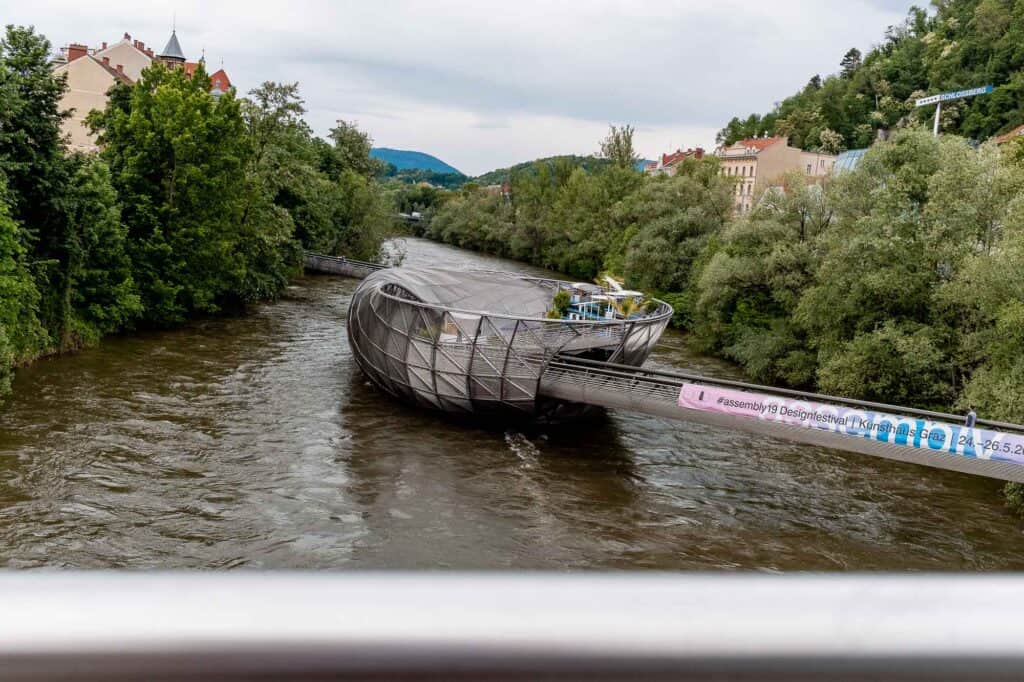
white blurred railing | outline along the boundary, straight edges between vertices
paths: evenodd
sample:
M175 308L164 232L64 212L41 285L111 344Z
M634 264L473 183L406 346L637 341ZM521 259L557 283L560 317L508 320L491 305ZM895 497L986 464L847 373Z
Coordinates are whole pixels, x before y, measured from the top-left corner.
M7 679L410 679L532 679L553 674L565 679L901 679L1020 679L1024 666L1024 647L1019 626L1024 600L1024 577L1007 575L846 575L568 574L240 573L225 574L48 573L0 575L0 677Z

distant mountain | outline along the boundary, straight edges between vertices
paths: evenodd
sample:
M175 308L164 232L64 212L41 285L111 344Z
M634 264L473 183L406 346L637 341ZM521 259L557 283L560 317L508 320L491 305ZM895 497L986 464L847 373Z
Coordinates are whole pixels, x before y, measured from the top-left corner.
M388 148L372 148L369 156L393 165L398 170L420 170L431 171L435 173L463 175L460 171L432 155L421 152L408 150L400 150Z
M473 181L481 185L491 185L509 182L514 173L523 172L532 172L534 164L541 163L552 165L559 160L567 160L571 165L583 168L588 171L596 170L610 163L608 160L592 156L563 155L543 158L517 164L511 167L497 169L473 178Z

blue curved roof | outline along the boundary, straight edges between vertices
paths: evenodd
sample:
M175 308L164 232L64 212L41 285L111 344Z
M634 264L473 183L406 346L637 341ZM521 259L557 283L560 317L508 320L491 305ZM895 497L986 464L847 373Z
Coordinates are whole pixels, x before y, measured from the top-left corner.
M833 166L833 174L840 174L840 173L853 170L859 163L867 151L866 147L865 149L860 149L850 150L840 153Z

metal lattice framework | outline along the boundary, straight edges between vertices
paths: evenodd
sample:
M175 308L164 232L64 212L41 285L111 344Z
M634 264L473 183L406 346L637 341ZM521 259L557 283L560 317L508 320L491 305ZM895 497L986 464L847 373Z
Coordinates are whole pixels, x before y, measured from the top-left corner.
M635 319L576 321L549 319L543 316L557 290L571 288L572 283L500 272L454 271L437 268L394 268L373 273L363 281L354 293L348 315L348 337L358 364L374 383L393 395L420 405L451 412L474 413L518 412L532 414L537 410L537 387L548 362L558 353L637 366L643 363L670 320L673 308L658 300L655 311Z

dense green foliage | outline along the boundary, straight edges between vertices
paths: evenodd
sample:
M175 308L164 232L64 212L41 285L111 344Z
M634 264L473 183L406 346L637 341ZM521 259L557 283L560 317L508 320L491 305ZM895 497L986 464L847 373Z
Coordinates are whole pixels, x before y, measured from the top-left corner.
M440 173L432 170L412 169L399 169L389 162L378 176L383 180L391 180L406 184L419 184L423 183L442 188L455 189L467 182L470 178L460 173Z
M630 125L619 127L612 125L606 137L600 142L601 156L620 168L635 169L639 159L634 147L633 140L635 129Z
M513 176L525 173L535 173L542 164L551 167L557 164L568 164L574 167L579 167L589 172L598 170L610 164L609 160L595 156L564 155L538 159L534 161L520 163L510 167L493 170L473 178L472 182L479 186L486 186L511 182Z
M1024 121L1024 0L934 0L935 11L932 15L914 6L903 23L889 28L882 43L864 55L852 48L843 56L839 73L827 77L813 76L801 91L783 100L771 112L733 119L719 132L718 141L728 144L746 137L764 134L786 134L795 146L832 152L869 146L878 131L932 119L935 107L914 108L914 100L925 95L988 84L996 86L993 94L943 104L941 127L945 131L982 141Z
M145 71L138 84L112 88L106 111L91 113L89 120L103 148L98 157L69 153L60 126L66 115L58 108L66 85L53 75L49 61L50 43L31 29L8 26L0 46L0 396L9 388L11 368L45 354L65 352L96 343L102 336L141 326L175 326L193 315L237 310L252 301L275 297L300 266L303 248L343 253L361 258L375 258L394 211L373 178L380 165L369 157L370 138L350 124L339 122L328 143L314 137L302 119L303 109L295 85L266 84L241 101L231 92L214 98L201 67L191 78L157 64Z

